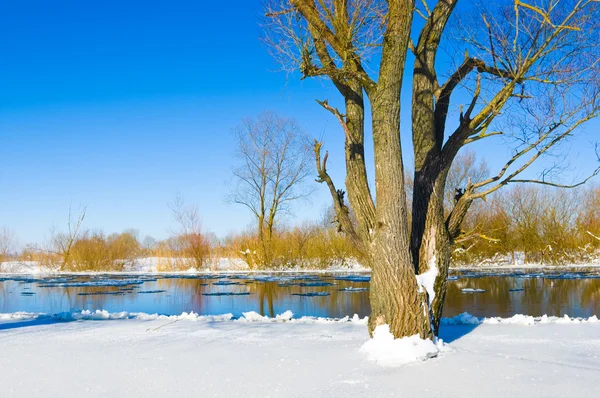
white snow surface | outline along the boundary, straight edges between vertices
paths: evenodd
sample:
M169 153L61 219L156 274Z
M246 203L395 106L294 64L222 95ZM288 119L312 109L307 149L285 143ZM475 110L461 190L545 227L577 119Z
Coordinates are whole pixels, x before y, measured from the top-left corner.
M427 291L429 304L431 305L435 297L435 290L434 288L435 280L438 274L438 270L436 264L436 260L435 255L430 261L428 270L425 272L416 276L419 289L423 288Z
M374 339L369 339L365 319L354 318L330 319L307 317L295 319L290 311L272 318L249 312L234 322L230 313L211 317L190 313L173 316L120 312L115 313L99 310L66 313L60 316L26 313L0 314L0 396L5 397L86 397L131 396L160 397L168 396L223 397L363 397L367 396L438 397L483 396L487 397L528 396L559 397L567 396L596 397L598 390L597 377L600 371L600 323L597 318L539 317L520 316L481 319L465 314L445 320L441 330L441 338L448 343L438 345L412 337L395 340L384 326L377 328Z
M264 270L252 270L244 260L237 258L214 258L210 260L205 268L199 269L193 267L194 262L190 259L163 258L155 257L149 257L147 258L139 258L130 263L125 264L123 273L140 273L193 274L197 273L232 272L264 272ZM0 274L59 274L64 272L57 269L52 269L34 261L8 261L4 262L0 262ZM350 271L357 272L366 272L370 270L357 262L357 260L349 258L338 264L331 264L331 266L325 269L313 269L309 266L290 266L285 268L269 271L312 272L346 272ZM183 270L171 267L181 263L185 264L189 263L190 267ZM95 274L103 272L74 272L82 274ZM63 273L74 273L66 271Z
M418 335L396 339L390 331L389 325L381 325L376 327L373 333L373 338L368 340L359 350L365 353L369 359L383 366L394 367L402 366L410 363L436 357L440 351L444 348L443 342L439 340L437 344L429 340L424 340Z

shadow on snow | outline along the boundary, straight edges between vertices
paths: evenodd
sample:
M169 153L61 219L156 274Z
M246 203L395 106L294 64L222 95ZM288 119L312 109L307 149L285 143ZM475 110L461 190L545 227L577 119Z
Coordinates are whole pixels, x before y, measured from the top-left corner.
M478 324L462 324L460 325L441 325L440 328L439 338L440 338L446 343L451 343L457 340L470 333L480 325Z

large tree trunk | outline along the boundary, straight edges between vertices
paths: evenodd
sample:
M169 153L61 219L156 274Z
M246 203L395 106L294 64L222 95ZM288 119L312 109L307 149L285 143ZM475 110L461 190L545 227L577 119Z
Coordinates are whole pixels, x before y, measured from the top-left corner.
M389 236L376 239L373 244L373 250L372 275L370 285L370 299L372 310L369 320L369 330L371 334L378 325L388 324L393 335L399 337L417 335L424 339L432 337L429 315L429 309L426 299L426 295L418 288L416 278L411 263L399 260L398 251L389 245Z
M431 330L426 296L418 286L411 256L409 238L409 231L400 135L400 95L410 32L414 4L410 1L390 2L388 25L384 39L377 90L370 93L372 108L372 124L374 147L376 196L377 200L374 237L370 246L372 273L370 294L372 311L369 321L369 329L371 333L379 325L388 324L391 332L395 337L418 335L422 338L431 338Z

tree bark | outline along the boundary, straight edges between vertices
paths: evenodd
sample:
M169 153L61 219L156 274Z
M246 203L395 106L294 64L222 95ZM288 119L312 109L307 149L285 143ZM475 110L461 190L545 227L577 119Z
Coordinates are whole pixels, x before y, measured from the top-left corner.
M383 43L382 57L377 88L370 97L372 106L372 126L374 142L375 176L377 204L376 211L376 230L371 246L372 277L370 293L372 312L369 322L370 334L379 325L388 324L393 335L397 337L418 335L425 339L431 336L431 330L426 297L418 287L410 250L404 174L400 137L400 95L412 21L413 3L405 0L390 2L388 24Z

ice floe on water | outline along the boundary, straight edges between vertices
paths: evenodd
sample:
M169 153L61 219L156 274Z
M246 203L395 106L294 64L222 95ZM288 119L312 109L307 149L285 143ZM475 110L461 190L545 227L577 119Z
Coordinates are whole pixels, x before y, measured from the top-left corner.
M482 289L470 288L463 288L461 289L462 293L482 293L486 291L487 290Z
M217 286L221 286L238 285L242 285L242 283L233 281L217 281L219 282L214 282L213 285Z
M303 282L297 283L298 286L305 287L322 287L335 285L333 284L335 283L318 281L316 282Z
M134 279L94 279L86 281L53 281L43 280L39 281L38 287L50 288L53 287L67 288L74 287L119 287L144 284L146 282L154 282L158 280L155 278L136 278Z
M365 287L349 287L345 288L342 288L337 290L344 292L357 292L366 291L369 289Z
M360 282L369 282L370 280L370 276L366 275L348 275L344 276L336 276L332 278L335 280L343 281Z
M331 294L328 292L306 292L304 293L292 293L290 294L294 296L311 297L319 297L328 296Z
M87 292L83 292L77 293L77 295L82 296L93 296L112 295L123 295L127 293L129 291L125 291L119 290L121 291L105 291Z
M207 293L202 293L203 296L236 296L249 295L252 293L248 292L205 292Z

